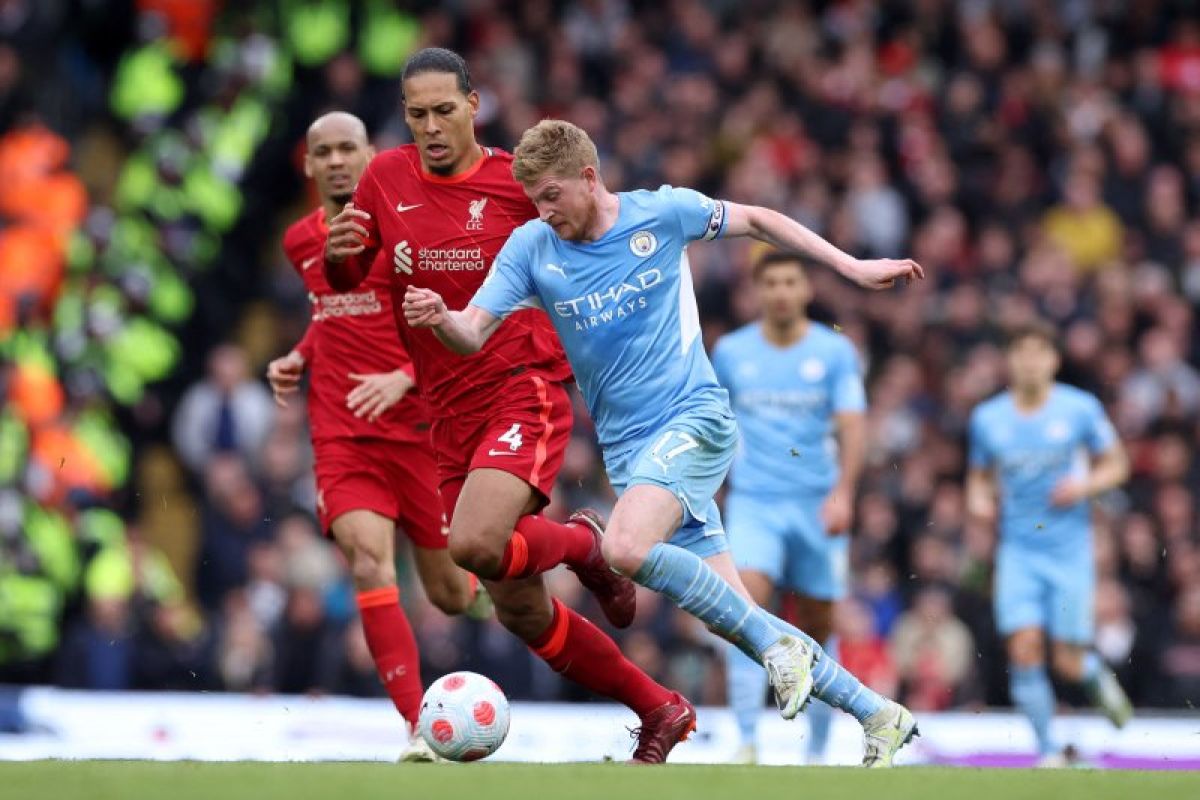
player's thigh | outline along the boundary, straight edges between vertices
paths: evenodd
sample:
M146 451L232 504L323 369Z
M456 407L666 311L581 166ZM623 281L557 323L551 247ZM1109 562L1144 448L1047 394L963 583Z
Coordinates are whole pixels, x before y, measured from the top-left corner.
M533 487L527 482L507 471L488 468L472 470L467 476L458 497L450 525L451 543L456 539L471 538L499 539L501 543L507 541L519 517L532 512L540 501Z
M679 528L684 512L675 494L662 486L639 484L628 488L619 497L610 516L603 542L603 553L609 564L618 570L630 574L635 573L654 545L665 540Z
M533 641L548 629L553 619L553 608L551 598L540 575L524 579L483 582L493 602L497 618L505 628L526 642Z
M395 522L376 512L364 509L353 509L339 515L331 521L330 529L334 539L349 563L356 588L361 590L393 585L395 581L394 550Z
M997 550L995 582L993 602L997 631L1007 639L1020 630L1034 628L1044 631L1048 626L1047 603L1047 585L1036 557L1013 548L1002 547Z
M846 595L849 567L849 537L845 535L830 536L826 531L820 512L824 497L813 495L800 498L786 505L781 505L780 510L788 513L791 523L788 530L784 588L801 596L830 604Z
M746 582L753 595L765 583L772 588L783 580L785 567L787 526L785 516L779 513L779 505L768 498L750 496L732 491L727 497L724 517L733 560L741 573L754 573L757 577ZM770 600L769 592L765 598L755 598L761 604Z

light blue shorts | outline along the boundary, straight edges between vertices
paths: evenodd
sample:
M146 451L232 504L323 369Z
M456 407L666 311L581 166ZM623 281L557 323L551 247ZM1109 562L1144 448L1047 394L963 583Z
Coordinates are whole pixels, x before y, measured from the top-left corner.
M1066 558L1047 553L1032 553L1021 548L1002 546L997 550L994 605L997 627L1001 634L1007 636L1023 628L1036 627L1045 630L1052 640L1083 645L1091 643L1094 635L1095 570L1090 547L1083 553Z
M800 491L791 496L757 495L734 491L728 495L725 506L731 548L738 568L757 571L767 575L777 587L817 599L836 600L845 596L848 580L849 535L828 536L820 512L826 493Z
M611 484L618 496L632 485L649 484L665 488L677 497L682 507L682 525L669 541L705 559L729 549L719 510L713 498L722 484L734 457L738 434L735 420L731 415L708 409L703 411L681 415L670 422L654 435L605 454L606 467Z

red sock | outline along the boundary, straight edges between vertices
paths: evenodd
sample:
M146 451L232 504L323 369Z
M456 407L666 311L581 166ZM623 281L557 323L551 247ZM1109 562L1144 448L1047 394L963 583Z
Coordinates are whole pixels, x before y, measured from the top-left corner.
M500 569L500 579L523 578L543 573L560 564L574 566L582 564L592 552L595 540L592 530L582 523L557 523L541 515L525 515L518 520L515 531L506 546Z
M596 693L620 701L641 716L672 700L673 693L653 680L624 656L613 640L584 617L564 606L558 599L553 599L553 619L549 628L528 646L557 672Z
M417 643L405 614L399 603L399 588L392 586L358 592L357 600L367 643L376 665L378 675L398 711L412 726L416 725L423 691L420 673Z

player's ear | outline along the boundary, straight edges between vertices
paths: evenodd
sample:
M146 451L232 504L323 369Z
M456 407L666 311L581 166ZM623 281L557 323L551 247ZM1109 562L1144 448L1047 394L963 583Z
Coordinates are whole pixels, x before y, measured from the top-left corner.
M304 158L304 173L306 178L311 179L313 178L313 172L310 153L306 152Z
M469 115L473 118L477 115L480 104L480 98L478 92L475 90L471 90L467 95L467 100L469 108Z
M374 145L369 144L365 147L365 151L368 162L375 157L377 151Z

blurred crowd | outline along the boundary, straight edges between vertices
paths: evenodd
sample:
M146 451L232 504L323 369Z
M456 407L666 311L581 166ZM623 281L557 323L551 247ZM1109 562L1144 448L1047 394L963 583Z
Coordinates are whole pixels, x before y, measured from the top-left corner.
M1063 379L1099 395L1133 456L1133 480L1096 504L1097 646L1137 704L1183 709L1200 699L1200 325L1200 26L1183 3L1001 0L895 2L726 0L410 3L292 0L259 3L0 0L0 174L11 175L3 148L33 131L71 149L41 162L40 181L72 174L87 189L52 222L30 218L0 180L0 386L8 395L0 432L0 679L84 686L378 694L343 563L317 532L304 407L274 408L260 377L264 363L297 342L308 320L304 290L279 252L281 230L315 203L298 172L304 126L319 112L338 107L361 115L381 148L406 141L396 76L407 54L421 45L451 46L467 56L480 97L480 141L506 148L542 116L571 118L596 138L609 186L621 190L670 183L784 211L856 255L915 257L931 277L922 284L869 296L815 267L816 317L836 323L858 346L868 373L870 450L852 537L853 595L836 612L843 662L867 682L921 710L1006 704L1006 667L989 606L995 532L966 518L963 497L965 423L973 405L1004 387L1001 333L1038 315L1062 331ZM402 564L403 595L422 647L427 679L456 667L488 672L515 698L578 699L578 695L496 624L446 618L427 604ZM643 593L637 623L617 638L638 664L700 703L723 701L720 649L692 620ZM748 278L754 247L721 241L690 253L707 343L756 315ZM549 514L613 501L583 407ZM67 485L55 455L66 442L109 471L107 484ZM37 264L49 251L7 237L58 224L64 229L53 282ZM556 593L587 612L596 611L569 572L550 575ZM12 458L8 441L34 442L49 429L59 437ZM57 391L60 403L36 419L25 409ZM55 39L30 46L20 23ZM131 327L151 346L115 342Z

